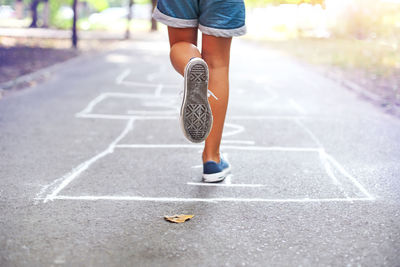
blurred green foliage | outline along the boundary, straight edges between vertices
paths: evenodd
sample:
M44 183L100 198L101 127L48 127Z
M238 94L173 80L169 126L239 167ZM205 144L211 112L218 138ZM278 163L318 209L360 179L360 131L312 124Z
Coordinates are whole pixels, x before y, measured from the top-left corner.
M57 28L66 29L70 28L72 25L72 21L68 19L61 18L59 13L60 7L65 6L72 6L72 0L49 0L50 8L50 25ZM85 2L88 4L89 8L96 12L100 12L110 7L119 7L128 5L126 0L80 0L81 3ZM150 0L134 0L134 4L145 4L150 3ZM80 18L78 22L78 26L88 20L87 18L81 14ZM30 2L29 0L24 1Z
M383 77L392 75L399 70L400 55L395 47L383 43L375 42L368 42L360 40L348 39L326 39L305 38L301 39L283 41L267 42L269 46L287 51L296 56L308 62L319 65L335 66L348 70L359 69L379 77Z
M373 39L389 39L393 40L395 39L400 40L400 4L398 3L373 0L349 0L349 4L345 11L340 16L336 25L332 29L335 34L340 37L352 37L360 40Z
M87 2L89 4L98 11L101 11L109 7L109 4L107 0L88 0L84 1Z
M73 1L71 0L59 0L55 1L53 0L49 0L50 6L50 24L55 27L62 29L68 29L72 27L72 21L69 19L65 19L61 17L59 11L61 6L71 6ZM111 5L109 4L110 0L80 0L81 3L85 2L92 8L96 11L99 12L107 8ZM117 2L120 4L124 1L118 0L113 2ZM78 27L80 23L78 20ZM81 18L84 19L86 18Z

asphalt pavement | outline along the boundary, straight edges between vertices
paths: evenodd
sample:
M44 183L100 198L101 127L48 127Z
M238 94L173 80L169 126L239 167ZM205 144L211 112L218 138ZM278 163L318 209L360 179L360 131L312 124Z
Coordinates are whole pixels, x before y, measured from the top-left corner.
M153 35L120 44L112 50L71 60L51 73L50 78L35 87L15 92L0 100L0 266L7 266L339 266L400 266L400 121L334 81L326 78L309 67L283 54L269 49L258 43L235 38L232 49L230 100L222 148L232 165L232 175L221 184L202 184L201 179L201 145L186 141L180 129L178 118L183 80L169 65L169 46L164 36ZM194 218L182 224L167 223L162 217L174 214L194 214Z

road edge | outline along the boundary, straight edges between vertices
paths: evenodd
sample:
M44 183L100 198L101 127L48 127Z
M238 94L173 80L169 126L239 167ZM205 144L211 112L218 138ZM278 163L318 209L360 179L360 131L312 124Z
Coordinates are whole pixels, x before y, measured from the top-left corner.
M90 52L83 54L78 54L78 55L61 62L56 63L27 74L25 74L14 79L0 84L0 99L6 93L10 92L17 87L25 83L29 83L33 81L39 81L48 77L62 67L84 58L94 55L102 51L97 51L95 52ZM26 86L21 89L26 89L30 86Z
M80 53L79 54L64 61L59 62L27 74L25 74L14 79L0 84L0 99L4 98L5 95L11 93L15 89L24 84L28 84L32 82L37 82L38 84L45 81L48 78L54 73L58 71L59 69L75 63L76 62L82 60L105 53L108 53L117 49L123 45L130 40L118 40L114 46L107 49L95 51L88 51ZM29 88L33 86L23 86L20 90L24 90Z
M360 97L365 99L377 106L386 113L394 116L400 118L400 107L393 105L388 105L384 99L384 98L368 90L363 88L359 85L354 82L331 70L326 69L324 70L316 70L325 77L331 80L349 90L353 92Z

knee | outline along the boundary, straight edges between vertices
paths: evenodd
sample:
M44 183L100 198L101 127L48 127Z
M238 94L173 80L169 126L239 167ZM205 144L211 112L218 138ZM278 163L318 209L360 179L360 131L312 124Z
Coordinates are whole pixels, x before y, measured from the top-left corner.
M184 48L185 48L185 46L189 45L189 43L181 41L182 42L177 42L172 45L171 46L170 50L172 51L170 52L177 50Z
M188 42L180 41L181 42L177 42L171 46L170 51L170 56L177 54L188 54L199 53L197 47L193 44Z

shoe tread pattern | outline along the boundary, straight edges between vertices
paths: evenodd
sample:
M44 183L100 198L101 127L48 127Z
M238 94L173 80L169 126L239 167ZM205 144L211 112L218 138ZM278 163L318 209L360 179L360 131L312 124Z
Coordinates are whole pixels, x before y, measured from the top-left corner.
M208 103L207 90L208 81L206 65L201 64L195 64L189 69L188 78L187 100L183 112L184 129L188 137L194 142L200 142L205 140L209 133L212 126L212 114Z
M205 105L199 104L191 104L186 106L185 113L185 123L186 129L189 134L193 140L203 140L208 132L209 128L209 123L211 114L209 114L208 110Z

